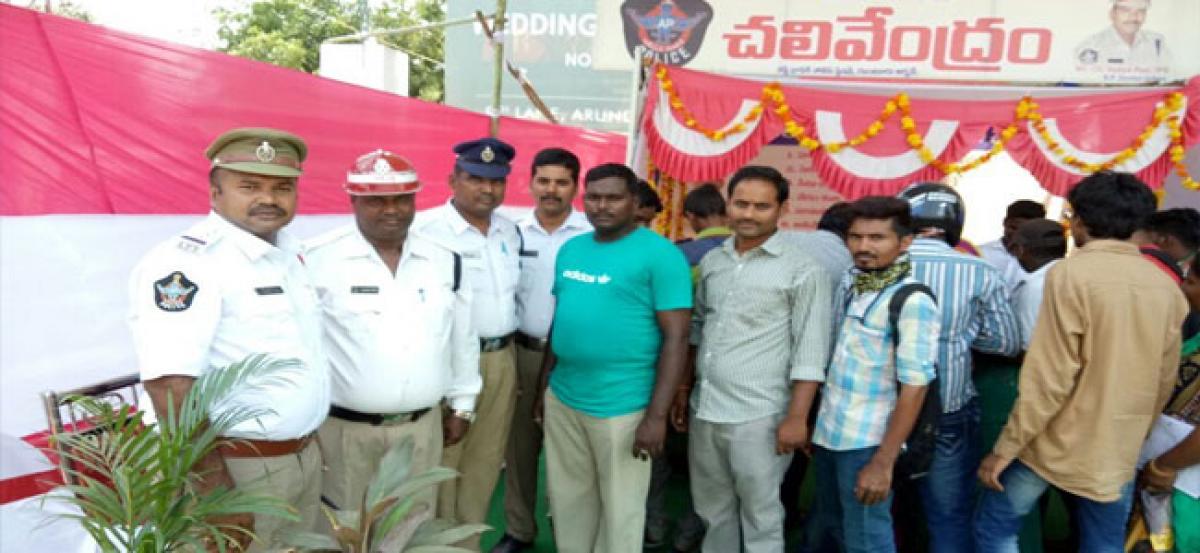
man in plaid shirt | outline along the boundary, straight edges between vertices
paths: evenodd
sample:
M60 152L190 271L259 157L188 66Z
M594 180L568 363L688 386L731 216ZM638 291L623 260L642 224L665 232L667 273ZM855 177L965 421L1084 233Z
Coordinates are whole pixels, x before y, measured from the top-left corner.
M909 205L901 199L868 196L856 202L847 241L856 265L839 288L844 308L836 315L837 343L828 369L814 437L814 468L819 485L806 547L812 551L825 551L838 542L844 552L895 552L890 511L893 466L920 412L928 384L934 378L941 316L934 299L923 293L910 294L899 313L899 341L895 348L887 308L892 297L904 284L915 283L906 251L913 240Z

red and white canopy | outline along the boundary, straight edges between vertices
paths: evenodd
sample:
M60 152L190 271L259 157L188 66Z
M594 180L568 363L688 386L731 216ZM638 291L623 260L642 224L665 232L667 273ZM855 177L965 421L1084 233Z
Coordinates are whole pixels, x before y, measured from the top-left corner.
M874 85L872 94L844 85L782 86L792 119L823 143L846 141L876 120L889 96L903 91L910 95L916 129L935 158L947 163L959 160L984 140L990 129L1000 130L1014 120L1014 109L1021 97L1029 94L1038 102L1046 130L1068 155L1087 163L1102 163L1130 145L1151 120L1157 107L1172 90L1184 93L1183 105L1173 114L1180 117L1184 144L1190 146L1200 140L1200 80L1198 76L1179 88L1096 89L941 86L896 84ZM763 95L764 83L671 67L666 70L680 105L673 106L658 80L650 86L642 128L649 154L656 167L672 177L691 182L722 179L753 158L762 147L784 133L784 120L768 106L757 119L752 114ZM944 173L923 161L908 142L895 117L890 125L873 139L857 147L845 147L834 153L819 148L812 152L815 167L826 184L850 199L871 194L894 194L907 183L941 179ZM1051 192L1062 196L1084 173L1053 155L1043 137L1027 120L1004 148ZM1146 183L1158 188L1171 170L1169 129L1164 124L1145 140L1136 155L1113 169L1137 173ZM728 129L741 122L750 120L744 132L729 133L716 141L697 129ZM679 107L683 107L695 120L690 128Z

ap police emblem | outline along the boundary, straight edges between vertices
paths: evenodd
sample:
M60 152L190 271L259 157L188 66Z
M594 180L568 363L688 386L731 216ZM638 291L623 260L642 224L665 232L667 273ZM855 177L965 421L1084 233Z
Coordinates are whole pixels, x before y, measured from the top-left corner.
M655 62L678 66L686 65L697 55L702 45L707 28L713 17L713 9L705 0L625 0L621 7L627 50L632 57L648 58Z
M191 306L197 291L197 286L181 272L175 271L163 278L154 282L154 294L155 304L164 311L173 312L184 311Z

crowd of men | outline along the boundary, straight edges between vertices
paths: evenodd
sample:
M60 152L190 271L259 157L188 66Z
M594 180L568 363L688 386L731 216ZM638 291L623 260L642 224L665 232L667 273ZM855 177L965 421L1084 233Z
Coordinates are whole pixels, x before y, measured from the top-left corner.
M803 533L801 551L893 551L925 523L930 552L1017 551L1021 522L1050 486L1069 498L1083 551L1122 551L1141 444L1163 407L1179 404L1185 421L1200 416L1200 392L1178 370L1189 305L1200 276L1186 272L1200 246L1200 216L1193 210L1156 211L1153 193L1132 175L1104 172L1084 178L1070 193L1069 233L1078 249L1068 258L1066 230L1033 201L1010 205L1001 241L981 247L983 258L957 251L966 214L962 198L948 185L912 185L896 197L868 197L830 207L814 233L780 231L790 183L772 167L744 166L722 187L704 185L690 192L683 206L696 238L675 244L643 226L659 211L634 172L621 164L601 164L582 175L578 157L560 147L541 150L529 164L534 210L516 222L499 213L515 149L491 137L457 145L447 204L417 213L415 198L423 183L408 159L381 149L352 160L344 185L354 220L303 245L284 228L293 218L307 146L295 135L271 129L235 129L209 146L211 214L147 254L130 279L131 319L143 380L157 411L183 398L197 376L259 353L300 361L239 391L222 409L270 406L270 414L231 430L228 442L197 464L201 488L246 487L287 500L302 516L295 523L243 513L213 520L252 532L230 536L252 552L282 548L289 532L324 529L318 506L357 507L386 452L402 440L413 440L413 474L441 464L461 474L421 500L416 511L461 523L483 523L500 475L505 474L505 533L493 553L528 551L537 535L538 461L543 451L554 544L563 553L630 553L651 545L711 553L784 551L785 527L796 517L797 489L806 470L815 474L815 499ZM673 450L681 450L690 483L690 507L669 545L662 496ZM1196 438L1149 462L1145 488L1169 492L1177 471L1200 462ZM1006 365L1019 379L988 438L981 370ZM571 207L581 189L583 214ZM458 545L478 550L475 536Z

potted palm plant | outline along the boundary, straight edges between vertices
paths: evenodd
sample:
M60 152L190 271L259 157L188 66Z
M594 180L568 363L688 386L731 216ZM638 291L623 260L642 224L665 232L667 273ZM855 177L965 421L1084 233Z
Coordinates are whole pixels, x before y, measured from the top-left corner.
M298 361L271 359L264 355L252 355L240 362L200 375L177 411L173 406L151 423L143 413L126 404L116 405L88 396L71 396L65 401L83 412L95 426L89 431L56 434L53 438L68 461L66 469L77 483L66 486L68 493L52 496L77 506L78 514L62 515L77 520L104 552L153 553L176 551L188 547L198 551L213 549L223 552L234 548L234 537L242 528L210 523L210 518L240 513L252 513L294 520L299 518L293 509L280 500L235 489L218 488L201 493L196 486L198 475L191 471L198 462L221 444L221 436L235 426L268 413L269 409L227 408L214 416L214 408L252 379L270 379L273 373Z
M481 524L456 525L446 520L431 519L424 505L416 503L426 490L444 481L458 477L456 471L443 467L436 467L419 474L410 474L414 446L411 438L405 438L392 447L384 457L357 510L332 510L323 505L322 508L334 531L334 536L315 533L297 534L290 536L289 543L306 551L340 551L346 553L465 553L472 551L452 545L471 536L489 530L489 526Z

